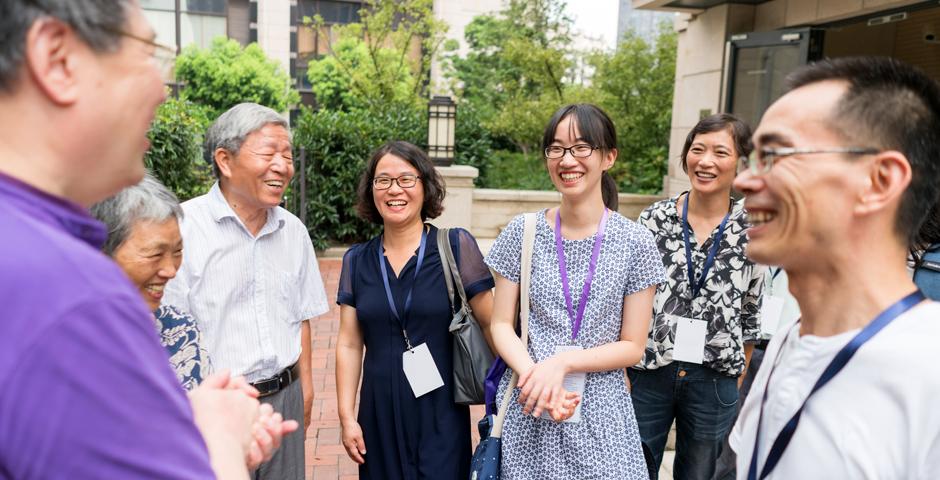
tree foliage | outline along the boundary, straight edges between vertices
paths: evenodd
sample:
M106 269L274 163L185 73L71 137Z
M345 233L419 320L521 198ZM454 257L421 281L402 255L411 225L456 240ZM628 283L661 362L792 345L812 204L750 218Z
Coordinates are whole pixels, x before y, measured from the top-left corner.
M368 0L359 12L361 20L351 24L326 26L321 16L306 18L304 23L322 33L331 28L333 35L322 35L328 43L329 55L309 63L308 76L320 107L347 111L360 108L382 109L389 105L410 105L418 109L426 105L426 81L433 57L441 45L446 24L435 18L432 11L433 0ZM334 36L338 39L334 42L329 39Z
M253 43L244 48L235 40L220 37L215 39L209 49L200 49L195 46L187 47L176 60L175 70L176 78L184 84L182 97L208 107L213 118L236 104L243 102L255 102L281 112L287 111L289 107L299 101L299 94L291 86L291 79L278 62L267 57L259 45Z
M508 143L524 153L534 151L539 143L544 122L554 109L567 101L571 92L565 80L572 63L567 50L570 40L571 19L564 14L564 3L553 0L510 0L505 9L494 15L486 15L475 17L464 30L469 52L464 58L453 54L449 58L449 75L454 81L454 87L463 104L468 104L478 112L482 124L499 140Z
M158 108L148 134L151 145L145 155L145 165L162 183L175 192L181 201L200 195L206 192L213 181L209 166L202 161L202 137L208 123L205 110L192 102L170 98Z
M596 70L592 83L594 101L604 108L613 119L617 127L620 159L611 172L623 191L639 193L655 193L661 189L663 178L667 171L669 138L674 83L677 37L669 24L661 24L655 44L650 44L632 32L628 32L613 55L594 55L593 62Z

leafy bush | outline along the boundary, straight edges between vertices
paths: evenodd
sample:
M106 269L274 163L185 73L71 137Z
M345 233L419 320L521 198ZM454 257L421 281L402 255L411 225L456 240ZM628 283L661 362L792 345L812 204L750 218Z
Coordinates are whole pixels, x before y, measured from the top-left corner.
M356 212L358 180L372 152L387 141L402 140L425 146L426 140L426 113L415 108L390 106L377 112L358 110L347 112L303 109L294 128L294 144L297 149L303 146L306 150L307 200L306 219L309 232L316 248L321 249L328 247L331 242L351 243L363 241L377 234L380 228L361 219Z
M243 102L255 102L281 112L299 101L299 94L291 87L292 81L277 61L268 58L258 44L253 43L243 49L237 41L220 37L214 40L210 49L203 50L193 46L187 47L176 61L175 72L177 80L184 83L182 97L210 108L210 118L214 118L236 104Z
M205 109L191 102L170 98L158 108L148 136L151 145L145 156L145 164L159 180L176 193L181 202L206 192L214 180L209 167L202 159L202 143L203 135L208 125Z
M540 156L508 151L495 151L486 163L485 176L481 181L487 188L504 189L543 190L554 190L555 188Z

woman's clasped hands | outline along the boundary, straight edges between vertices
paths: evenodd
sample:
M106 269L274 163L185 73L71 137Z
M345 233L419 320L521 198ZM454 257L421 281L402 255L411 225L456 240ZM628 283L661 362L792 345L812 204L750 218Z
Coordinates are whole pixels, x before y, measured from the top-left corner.
M538 417L546 410L555 422L565 421L573 416L582 396L578 393L565 390L563 383L569 368L562 355L555 355L535 364L520 376L518 383L520 390L518 402L523 405L523 412Z

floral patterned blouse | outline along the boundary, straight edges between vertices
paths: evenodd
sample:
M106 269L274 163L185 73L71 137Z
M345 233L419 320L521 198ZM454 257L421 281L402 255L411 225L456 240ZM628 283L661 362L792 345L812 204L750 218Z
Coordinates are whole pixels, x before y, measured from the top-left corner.
M751 262L745 255L747 226L742 201L734 202L714 263L698 296L692 300L688 277L682 219L678 212L677 203L684 194L655 203L642 212L638 221L652 231L666 267L667 282L659 284L654 302L654 311L645 355L635 369L651 370L670 364L673 360L672 353L676 332L675 316L707 321L706 342L703 365L729 376L737 376L743 373L745 365L744 343L759 341L760 331L759 315L764 281L764 267ZM698 245L690 226L690 239L695 272L702 271L708 252L713 242L714 230L702 245Z
M154 316L161 343L168 350L170 363L180 382L186 390L191 390L196 387L211 370L211 364L207 353L201 344L201 334L195 319L190 315L172 306L162 305L154 312Z

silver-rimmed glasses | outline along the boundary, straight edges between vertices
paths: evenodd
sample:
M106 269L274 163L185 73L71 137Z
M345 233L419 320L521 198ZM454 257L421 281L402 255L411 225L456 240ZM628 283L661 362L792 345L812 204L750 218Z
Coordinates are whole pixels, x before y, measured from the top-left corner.
M793 155L800 155L832 153L855 155L867 155L879 153L881 150L873 148L859 147L838 147L816 148L795 148L791 147L779 148L770 148L766 147L753 150L747 157L740 157L740 170L747 168L755 175L761 175L770 171L774 163L777 159Z
M372 181L373 188L376 190L385 190L391 188L394 181L401 189L413 188L421 177L410 174L406 174L398 177L391 177L385 176L375 177Z

